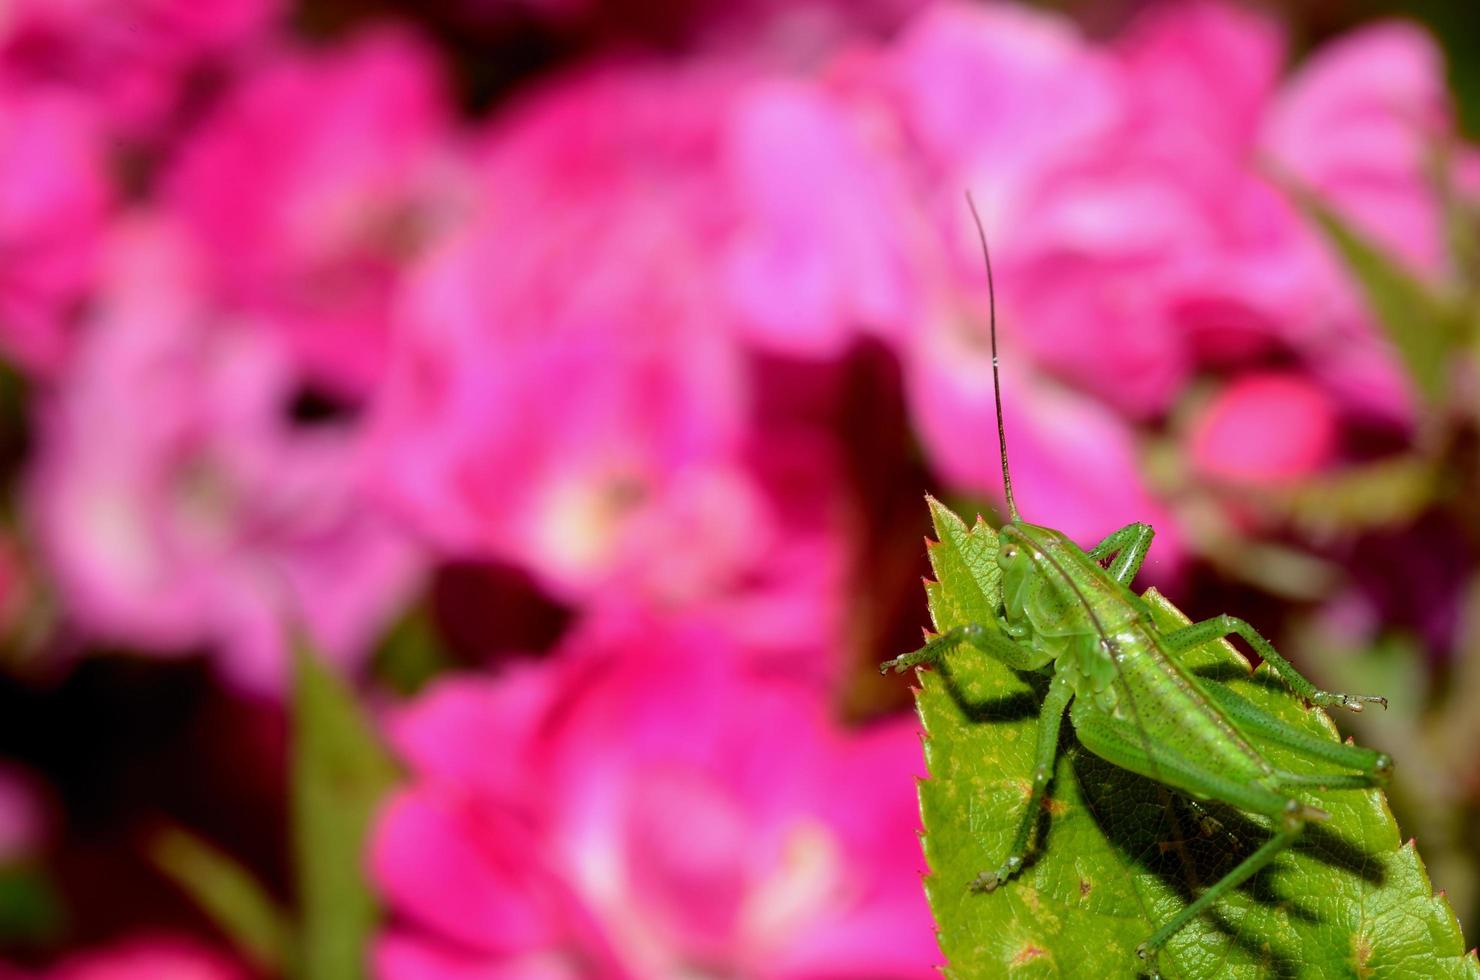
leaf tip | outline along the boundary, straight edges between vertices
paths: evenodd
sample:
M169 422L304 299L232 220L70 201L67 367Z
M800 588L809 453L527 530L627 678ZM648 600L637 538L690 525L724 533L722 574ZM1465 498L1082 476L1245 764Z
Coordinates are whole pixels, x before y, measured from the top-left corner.
M943 537L947 535L949 528L963 534L966 530L965 522L949 508L932 496L927 495L926 500L932 519L933 524L939 536Z

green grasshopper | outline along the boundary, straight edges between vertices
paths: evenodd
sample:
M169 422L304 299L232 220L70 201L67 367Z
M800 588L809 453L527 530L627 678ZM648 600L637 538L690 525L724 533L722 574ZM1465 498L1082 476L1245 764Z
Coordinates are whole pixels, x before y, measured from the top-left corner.
M1292 796L1296 789L1362 789L1384 784L1393 770L1390 756L1373 749L1317 738L1272 716L1220 684L1195 676L1178 658L1206 643L1234 635L1242 637L1307 704L1361 711L1369 702L1386 706L1386 699L1319 691L1246 621L1226 614L1165 633L1156 627L1149 604L1129 588L1152 543L1153 527L1139 522L1123 526L1086 553L1061 532L1021 520L1013 495L998 376L995 289L985 231L968 194L987 269L993 375L1005 500L1010 519L998 531L1002 597L994 623L973 623L949 629L914 652L883 663L881 671L931 664L963 645L1019 671L1051 673L1039 716L1031 793L1009 851L999 867L976 876L971 890L987 893L1007 883L1023 866L1054 768L1061 725L1066 710L1081 745L1102 759L1201 801L1216 801L1271 820L1271 838L1150 935L1135 951L1155 978L1157 953L1179 929L1258 872L1295 841L1308 823L1326 820L1329 814ZM1271 765L1260 745L1281 746L1312 762L1311 771L1289 772Z

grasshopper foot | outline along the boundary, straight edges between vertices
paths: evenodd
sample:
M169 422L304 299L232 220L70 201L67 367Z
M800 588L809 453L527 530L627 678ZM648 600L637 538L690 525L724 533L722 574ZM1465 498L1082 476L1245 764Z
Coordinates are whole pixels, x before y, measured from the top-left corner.
M1022 867L1023 859L1015 855L1008 858L996 871L980 873L970 884L968 889L975 893L984 893L993 891L1008 881Z
M1386 785L1392 776L1393 764L1391 757L1385 753L1379 753L1372 767L1372 773L1378 785Z
M1366 704L1378 704L1386 711L1388 705L1387 698L1380 696L1366 696L1350 695L1321 691L1312 699L1314 703L1324 707L1344 707L1354 713L1362 713Z
M1135 954L1144 965L1147 971L1146 976L1151 980L1160 980L1161 976L1156 966L1157 952L1147 942L1137 947Z
M881 663L879 667L880 673L886 675L892 670L897 673L901 673L912 667L922 664L931 662L933 658L927 655L927 648L897 657Z
M964 640L973 641L982 634L983 628L978 623L955 627L932 639L916 651L883 662L880 666L880 674L887 674L891 669L896 672L903 672L911 667L934 663Z

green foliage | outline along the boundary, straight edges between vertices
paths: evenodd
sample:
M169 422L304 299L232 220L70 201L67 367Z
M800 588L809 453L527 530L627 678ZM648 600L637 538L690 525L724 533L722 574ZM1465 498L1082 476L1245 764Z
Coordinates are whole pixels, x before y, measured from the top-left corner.
M363 873L365 842L375 806L395 780L396 770L349 690L307 650L296 649L293 705L292 808L295 865L298 870L301 924L299 974L304 980L349 980L366 975L365 951L379 913Z
M1298 197L1362 289L1377 320L1400 355L1418 393L1431 404L1442 404L1449 392L1451 353L1463 332L1462 313L1338 215L1336 211L1307 194Z
M374 676L397 694L406 697L414 696L433 679L449 667L448 658L440 640L428 602L417 602L392 627L376 651L372 666Z
M919 786L929 873L926 887L952 977L1134 977L1136 947L1196 894L1253 851L1269 834L1259 820L1222 805L1193 803L1148 780L1111 766L1079 747L1068 726L1034 851L1019 876L991 894L970 891L971 880L1001 862L1030 789L1037 710L1047 679L1015 672L964 647L932 671L921 671L918 699L930 776ZM1158 963L1165 977L1480 977L1480 965L1464 948L1458 924L1443 897L1435 897L1414 846L1402 843L1381 792L1346 790L1308 794L1308 800L1331 812L1330 822L1310 827L1297 846L1170 940ZM969 622L994 623L999 593L995 532L979 519L972 529L935 500L931 502L938 539L929 554L937 580L926 585L936 630ZM1253 672L1233 647L1220 639L1186 655L1199 677L1231 686L1252 703L1321 737L1338 738L1332 722L1320 710L1304 708L1266 668ZM1164 628L1187 622L1184 616L1154 591L1146 594ZM1270 761L1299 771L1307 765L1280 748L1268 749Z
M283 976L291 955L293 938L286 916L252 875L233 859L198 837L178 828L169 828L157 835L151 844L150 853L156 865L194 899L251 963L265 975Z
M1443 487L1432 461L1415 455L1403 454L1347 467L1330 474L1309 478L1287 487L1271 488L1260 494L1260 498L1274 504L1301 533L1312 538L1330 537L1338 533L1406 526L1433 504Z
M14 863L0 864L0 946L11 948L34 944L43 945L55 940L63 931L65 918L61 898L41 867L23 861Z
M299 644L294 654L291 828L298 887L297 919L291 921L248 870L198 837L178 828L166 829L151 842L150 853L155 864L189 894L245 956L265 976L291 976L299 980L351 980L367 976L366 952L380 912L363 873L366 843L375 807L396 780L396 768L351 692L311 651Z

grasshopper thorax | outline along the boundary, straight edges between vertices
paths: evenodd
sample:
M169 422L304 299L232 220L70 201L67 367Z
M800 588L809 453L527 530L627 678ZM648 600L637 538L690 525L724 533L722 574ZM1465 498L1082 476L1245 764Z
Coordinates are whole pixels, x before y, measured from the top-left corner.
M999 530L998 565L1002 574L1003 615L1007 625L1017 632L1025 630L1047 638L1089 633L1102 638L1138 618L1138 603L1131 592L1104 574L1102 567L1061 531L1020 521L1010 521Z
M1119 695L1115 687L1118 676L1116 648L1137 643L1136 621L1140 615L1135 600L1091 558L1060 531L1013 520L999 530L998 564L1002 574L1002 624L1006 632L1055 662L1055 671L1066 679L1078 698L1092 700L1101 711L1116 712Z
M999 531L997 561L1001 574L1003 610L1004 617L1009 625L1016 626L1023 624L1026 618L1026 605L1035 563L1034 545L1026 532L1027 526L1017 522L1003 524Z

